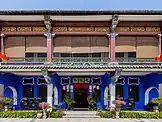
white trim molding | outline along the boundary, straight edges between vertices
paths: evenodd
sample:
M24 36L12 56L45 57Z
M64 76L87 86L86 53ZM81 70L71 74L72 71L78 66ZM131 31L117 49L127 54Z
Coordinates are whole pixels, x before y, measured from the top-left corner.
M54 93L54 105L58 105L58 91L57 87L54 87L53 91Z
M6 89L10 89L12 91L13 95L13 105L17 105L17 92L15 88L11 86L9 86L5 88L4 93Z
M155 87L149 87L145 92L145 104L146 106L149 102L149 94L151 90L156 89L158 92L159 94L159 90Z

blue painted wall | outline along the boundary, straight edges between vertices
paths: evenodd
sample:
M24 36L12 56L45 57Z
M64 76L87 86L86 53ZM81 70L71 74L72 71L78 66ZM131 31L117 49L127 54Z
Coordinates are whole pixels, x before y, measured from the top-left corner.
M145 96L145 91L150 87L154 87L158 88L158 86L161 82L162 84L162 74L155 73L151 73L151 74L143 76L121 76L120 77L125 79L124 90L124 100L127 100L128 98L128 78L136 78L138 77L140 79L139 90L139 100L140 101L136 102L136 109L143 109L145 108L144 104L145 100L144 94ZM7 74L0 75L0 84L4 84L4 87L12 86L17 90L18 94L18 104L17 108L20 109L20 105L22 97L22 84L24 76L17 76L10 73L5 73ZM97 77L101 77L102 79L102 84L100 88L100 98L102 100L98 102L97 105L101 105L104 109L105 108L104 103L104 91L105 87L109 85L111 82L110 75L106 73L102 76L95 76ZM59 102L59 103L62 102L61 98L62 86L60 85L61 77L56 74L55 74L51 77L52 79L52 84L58 88ZM37 93L37 78L41 77L42 78L44 77L40 76L25 76L25 78L29 78L33 77L34 79L34 97L36 98L38 94ZM158 93L155 89L151 91L149 95L149 100L150 102L152 98L154 98L158 97ZM13 95L10 89L6 89L4 93L4 96L8 97L12 97ZM90 78L93 76L89 76ZM70 78L72 77L70 76L69 76Z

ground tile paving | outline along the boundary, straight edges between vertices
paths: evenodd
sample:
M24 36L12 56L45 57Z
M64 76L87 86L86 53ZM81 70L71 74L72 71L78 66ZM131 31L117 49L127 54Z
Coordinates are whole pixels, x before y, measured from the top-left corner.
M158 119L112 119L96 118L66 118L50 119L20 119L14 118L16 119L0 119L0 122L162 122L162 120Z

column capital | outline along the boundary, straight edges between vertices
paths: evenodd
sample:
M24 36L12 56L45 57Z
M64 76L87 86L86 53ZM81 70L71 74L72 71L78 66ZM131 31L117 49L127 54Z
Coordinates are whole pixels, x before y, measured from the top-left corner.
M114 33L114 32L110 33L106 33L107 38L108 37L111 37L112 33ZM115 37L119 35L115 33L115 36Z
M157 34L158 37L161 37L162 35L162 34Z
M53 39L56 35L55 33L50 33L52 36ZM44 32L44 36L46 36L47 37L49 33L45 33Z
M2 33L0 35L1 37L5 37L6 35Z

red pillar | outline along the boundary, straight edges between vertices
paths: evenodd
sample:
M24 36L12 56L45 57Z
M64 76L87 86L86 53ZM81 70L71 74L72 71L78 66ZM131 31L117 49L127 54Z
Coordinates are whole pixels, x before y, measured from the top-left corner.
M46 34L47 38L47 62L52 62L53 52L52 54L53 50L53 38L51 33L49 32Z
M116 61L115 50L115 39L116 35L115 32L111 32L113 33L110 33L110 41L109 39L110 45L110 53L109 51L110 55L110 62L115 62Z

